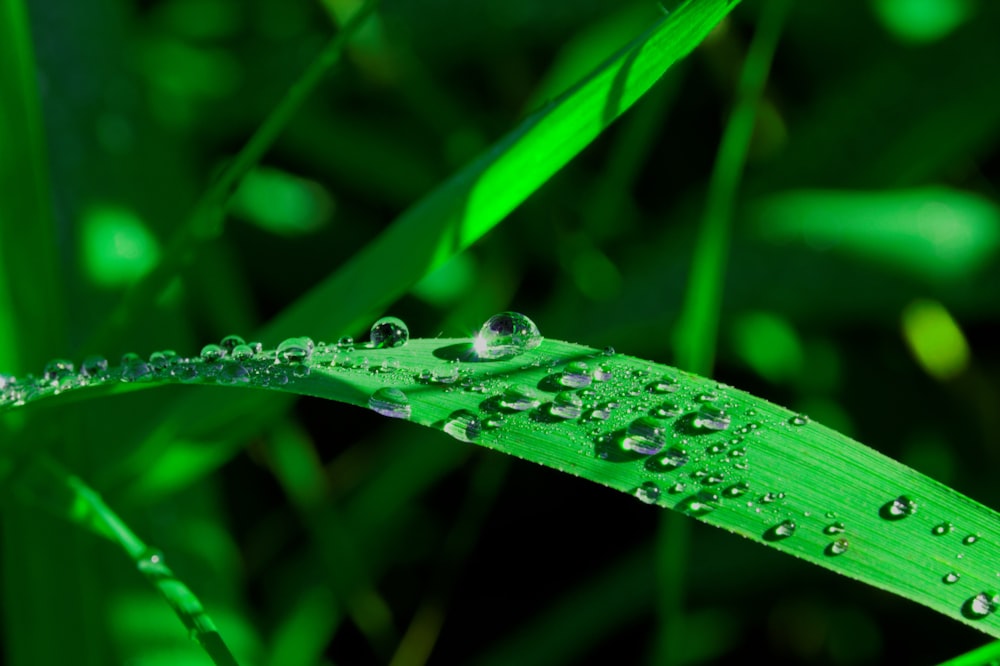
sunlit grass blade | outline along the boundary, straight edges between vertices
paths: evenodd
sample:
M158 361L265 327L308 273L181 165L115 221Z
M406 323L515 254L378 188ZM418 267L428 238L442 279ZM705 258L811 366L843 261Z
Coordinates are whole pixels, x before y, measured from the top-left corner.
M927 477L801 415L715 381L644 360L554 340L508 358L486 361L468 339L421 339L397 348L342 350L331 344L314 351L304 343L242 361L178 360L173 369L131 378L134 386L155 386L185 376L188 381L267 389L338 400L438 429L464 442L473 443L560 470L633 495L645 502L674 510L925 605L991 635L1000 637L1000 618L995 563L1000 560L998 513ZM88 390L95 396L129 387L115 376ZM54 391L39 391L27 404L39 403ZM87 394L87 386L63 392Z
M191 638L197 642L217 666L236 666L237 662L198 598L174 573L166 564L163 554L144 543L118 515L108 507L99 494L48 456L38 456L26 461L16 474L12 483L12 491L26 504L40 506L79 526L118 544L144 577L154 586L187 629Z

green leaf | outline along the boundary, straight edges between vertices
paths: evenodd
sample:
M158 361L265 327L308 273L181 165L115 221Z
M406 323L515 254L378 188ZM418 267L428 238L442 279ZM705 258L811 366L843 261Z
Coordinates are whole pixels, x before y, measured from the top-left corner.
M276 390L351 403L447 432L453 437L560 470L633 495L643 501L680 512L840 573L918 602L991 635L1000 636L995 562L1000 558L998 513L851 439L770 402L712 380L644 360L554 340L507 359L482 360L468 339L421 339L396 348L341 348L325 344L312 353L310 340L302 339L244 360L180 359L157 370L140 363L76 385L69 379L61 383L62 394L99 394L185 381ZM53 395L54 387L34 387L29 404Z

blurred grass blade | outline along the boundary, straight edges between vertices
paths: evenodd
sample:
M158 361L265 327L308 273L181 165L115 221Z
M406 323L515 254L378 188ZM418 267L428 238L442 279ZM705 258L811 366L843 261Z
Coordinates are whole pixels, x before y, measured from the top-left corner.
M229 650L199 599L166 565L162 554L146 545L104 502L98 493L49 457L39 456L27 461L13 479L12 490L24 504L40 506L79 526L89 530L118 544L141 573L154 586L188 630L191 636L205 651L216 666L234 666L238 663Z
M938 666L994 666L1000 659L1000 641L996 641L942 663Z
M635 495L640 501L669 508L917 602L993 636L1000 636L1000 607L995 564L1000 558L1000 514L845 436L762 399L702 377L640 359L549 339L536 348L503 360L484 361L473 352L469 339L422 339L397 348L342 351L332 344L308 353L303 343L292 357L267 351L252 359L215 364L199 358L179 361L169 370L120 381L121 367L93 387L38 390L26 404L55 403L66 394L101 395L132 387L148 387L185 380L281 391L342 401L445 431L452 437L532 461Z

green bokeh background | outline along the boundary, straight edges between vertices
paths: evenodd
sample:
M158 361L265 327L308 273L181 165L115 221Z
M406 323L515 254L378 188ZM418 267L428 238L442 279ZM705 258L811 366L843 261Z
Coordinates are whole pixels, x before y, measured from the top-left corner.
M47 358L175 349L187 355L231 332L249 336L376 238L401 212L663 15L655 3L602 0L388 0L237 192L221 233L203 240L164 291L130 312L125 324L90 347L128 286L151 271L211 180L267 116L355 4L348 0L175 0L62 2L29 0L25 5L37 71L44 153L4 171L0 254L0 292L37 294L27 301L0 299L0 373L38 372ZM279 404L263 424L229 405L217 415L233 446L157 439L162 424L185 413L162 409L191 388L172 387L5 420L1 434L12 443L43 446L97 489L143 538L163 549L175 572L197 592L238 656L260 664L367 663L463 663L645 663L653 660L658 629L656 555L660 513L628 496L351 407L313 400ZM793 5L778 46L738 196L721 313L715 377L798 410L997 508L1000 285L1000 87L1000 6L984 0L880 0ZM511 309L530 314L545 335L669 363L716 151L763 2L745 2L687 59L675 67L627 114L493 231L418 283L384 313L403 317L416 337L469 335L493 312ZM932 663L985 643L986 637L919 606L693 522L683 565L684 645L672 654L680 662L723 663L750 654L775 662L829 664ZM208 663L169 610L114 547L6 494L3 517L4 663ZM29 199L17 170L48 169L55 233L39 242L15 217ZM927 338L953 365L926 366L909 349ZM954 321L972 352L962 361L963 338L942 333ZM18 67L0 67L7 96Z

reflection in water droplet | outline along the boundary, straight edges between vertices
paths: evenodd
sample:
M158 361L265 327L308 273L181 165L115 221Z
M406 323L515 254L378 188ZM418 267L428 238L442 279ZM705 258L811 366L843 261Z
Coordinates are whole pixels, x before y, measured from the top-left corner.
M451 384L458 380L459 374L459 367L458 363L448 363L434 369L431 373L431 381L442 384Z
M727 429L731 422L731 418L723 409L709 405L702 405L696 414L692 422L694 427L700 429L719 431Z
M338 347L343 350L350 351L354 349L355 343L354 338L348 335L340 337L337 343Z
M252 347L246 344L242 344L232 348L231 354L232 358L239 361L251 360L254 357L255 353Z
M133 382L148 378L153 374L147 363L137 356L130 359L122 365L120 378L122 382Z
M369 407L374 411L384 416L392 418L409 419L412 411L408 398L400 389L392 387L383 387L376 390L370 397L368 403Z
M401 319L394 317L382 317L373 324L370 330L370 342L374 348L391 348L400 347L407 344L410 336L409 330L406 324Z
M468 442L472 442L480 436L482 428L481 422L477 416L467 410L459 410L452 413L444 426L444 431L453 437L462 441Z
M220 341L219 345L228 352L231 352L238 346L246 344L244 339L238 335L227 335Z
M209 362L220 360L226 355L226 350L218 344L207 344L201 349L200 356L204 361Z
M688 463L689 461L689 454L685 449L677 447L672 447L661 455L650 458L647 464L647 469L659 472L666 472L674 470Z
M611 368L611 364L603 363L598 365L593 372L594 379L600 382L604 382L609 380L614 376Z
M678 389L678 385L675 379L668 377L664 377L657 381L651 383L647 385L646 390L651 393L658 394L663 394L676 392Z
M313 352L315 346L313 340L308 337L292 337L286 339L280 343L276 351L276 357L279 362L296 363L303 363L309 360Z
M217 376L217 383L230 386L249 383L251 378L248 370L242 363L234 362L224 363Z
M685 509L688 513L695 515L703 515L712 511L716 508L720 499L718 495L707 490L703 490L698 493L687 501Z
M636 497L646 504L655 504L661 495L661 490L657 484L651 481L646 481L637 488L634 493Z
M902 495L883 506L880 511L880 515L884 518L890 520L900 520L917 512L917 502L906 495Z
M797 528L796 523L790 519L786 519L769 530L769 535L764 536L770 540L778 540L788 538L794 535Z
M513 385L505 389L499 400L499 404L504 408L515 411L524 411L538 407L541 401L540 398L535 390L525 385Z
M666 443L666 428L655 419L648 417L641 417L632 421L627 428L621 443L623 449L646 455L656 454L662 450Z
M522 314L514 312L503 312L490 317L483 325L474 342L475 353L481 358L498 360L515 357L539 346L543 340L539 330L532 320Z
M577 394L570 391L565 391L557 393L549 407L549 411L551 415L561 419L573 419L577 418L581 415L583 408L583 401Z
M81 365L81 373L86 376L93 377L104 375L108 369L108 362L106 358L96 355L90 355L85 358Z
M47 363L43 371L43 376L46 382L50 383L54 383L66 376L74 372L74 365L71 361L64 359L56 359Z
M996 592L990 591L985 591L967 600L963 608L963 614L972 619L981 619L995 612L1000 599Z
M846 552L849 548L849 543L847 539L841 538L829 544L824 551L828 556L839 556Z
M823 530L825 534L830 535L838 534L842 533L846 531L846 525L842 522L838 521L830 524L826 526Z
M562 386L573 389L583 388L589 386L592 382L592 377L588 365L582 361L575 361L566 365L565 369L558 376L556 380Z
M673 418L679 415L681 410L677 403L668 401L660 404L650 410L650 415L656 418L663 419Z
M949 572L942 577L942 581L946 584L953 584L959 581L961 577L957 572Z
M946 521L934 526L931 531L933 535L938 536L942 536L950 533L953 529L953 525L949 522Z

